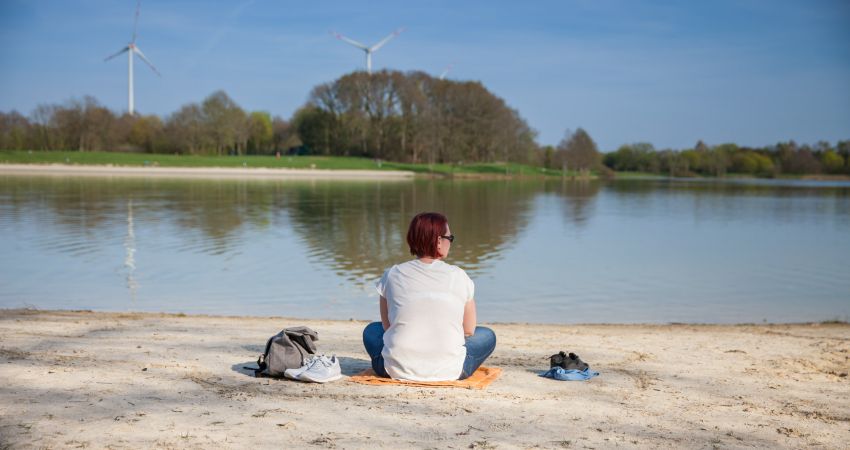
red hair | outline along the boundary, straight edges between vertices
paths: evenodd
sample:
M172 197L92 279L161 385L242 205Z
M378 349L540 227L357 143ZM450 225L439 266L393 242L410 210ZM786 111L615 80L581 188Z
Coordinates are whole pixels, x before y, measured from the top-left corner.
M409 226L407 234L407 242L409 246L411 254L421 257L439 258L444 255L438 254L438 240L447 230L448 219L442 214L434 212L424 212L416 215L412 220Z

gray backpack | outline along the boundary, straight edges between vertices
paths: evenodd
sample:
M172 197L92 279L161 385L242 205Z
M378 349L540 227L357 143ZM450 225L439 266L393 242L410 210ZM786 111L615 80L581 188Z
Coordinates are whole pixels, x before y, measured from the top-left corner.
M273 377L283 377L285 369L301 367L307 357L316 353L316 346L314 342L319 340L317 332L305 326L286 328L269 339L266 345L264 354L260 356L257 362L259 368L253 369L256 377L268 376Z

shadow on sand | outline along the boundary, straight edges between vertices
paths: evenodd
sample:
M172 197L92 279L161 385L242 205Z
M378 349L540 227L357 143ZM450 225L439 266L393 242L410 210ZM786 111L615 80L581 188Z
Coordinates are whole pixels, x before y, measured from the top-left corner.
M363 359L346 357L337 357L340 363L342 375L349 376L355 375L367 369L371 368L371 362ZM257 361L245 361L247 362L236 363L231 366L231 370L240 374L254 378L254 369L257 368ZM274 377L278 379L283 377Z

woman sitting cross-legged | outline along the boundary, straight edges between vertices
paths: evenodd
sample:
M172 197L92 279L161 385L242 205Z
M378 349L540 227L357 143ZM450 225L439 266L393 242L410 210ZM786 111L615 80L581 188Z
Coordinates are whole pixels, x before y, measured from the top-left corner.
M490 328L476 326L476 308L474 298L474 283L463 270L442 260L448 256L454 238L444 215L432 212L417 214L411 222L407 234L407 242L416 259L390 267L376 284L380 297L381 322L373 322L366 327L363 333L364 344L372 362L372 367L377 376L416 381L448 381L468 378L495 349L496 337Z

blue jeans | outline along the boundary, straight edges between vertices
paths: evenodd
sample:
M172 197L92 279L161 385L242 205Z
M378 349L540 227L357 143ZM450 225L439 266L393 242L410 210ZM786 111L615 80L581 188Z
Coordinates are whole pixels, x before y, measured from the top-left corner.
M465 338L466 358L463 365L463 369L459 379L467 378L478 369L494 350L496 345L496 335L492 330L486 327L477 326L473 335ZM363 330L363 340L365 348L371 359L372 369L378 376L390 378L384 367L384 360L381 354L384 345L383 340L384 330L381 322L372 322Z

